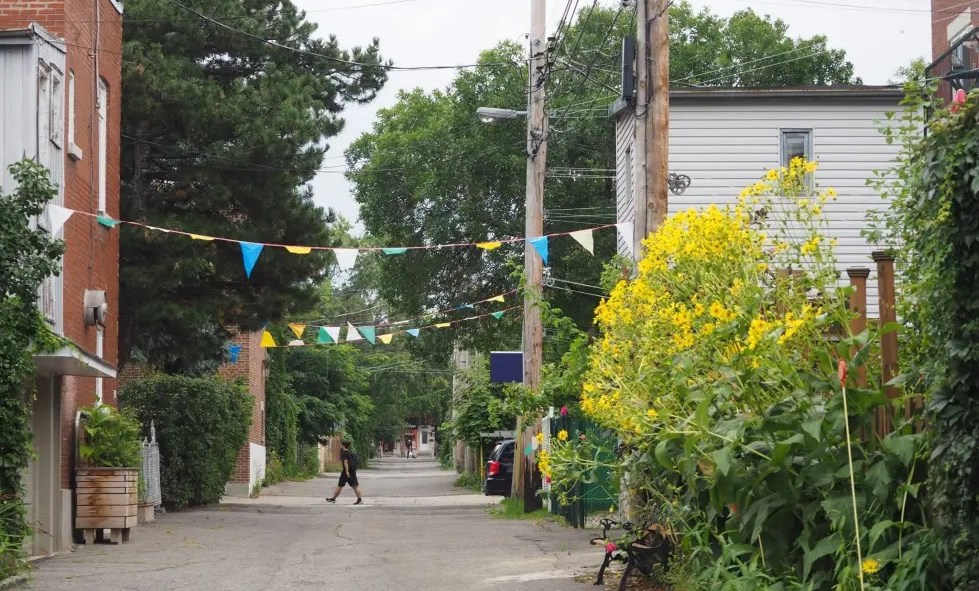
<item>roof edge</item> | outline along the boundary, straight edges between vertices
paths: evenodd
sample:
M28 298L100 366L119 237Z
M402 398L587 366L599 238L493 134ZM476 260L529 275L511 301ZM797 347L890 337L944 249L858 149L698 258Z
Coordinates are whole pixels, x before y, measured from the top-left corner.
M39 23L33 22L25 28L0 30L0 40L5 39L15 39L22 38L27 42L33 39L40 39L54 46L62 52L66 52L66 45L64 41L51 33Z

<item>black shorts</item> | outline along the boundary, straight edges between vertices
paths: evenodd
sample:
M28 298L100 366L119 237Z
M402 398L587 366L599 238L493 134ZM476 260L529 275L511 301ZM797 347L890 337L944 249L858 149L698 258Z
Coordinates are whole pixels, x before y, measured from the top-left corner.
M341 473L338 483L338 487L343 487L349 483L353 487L358 487L359 485L356 472L352 471L350 474L349 479L345 473Z

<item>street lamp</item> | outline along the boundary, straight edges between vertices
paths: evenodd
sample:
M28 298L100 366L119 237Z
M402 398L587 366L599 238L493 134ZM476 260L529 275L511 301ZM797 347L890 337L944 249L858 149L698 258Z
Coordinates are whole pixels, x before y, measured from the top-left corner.
M526 111L486 107L480 107L475 111L481 122L488 124L492 124L504 120L510 120L528 116Z

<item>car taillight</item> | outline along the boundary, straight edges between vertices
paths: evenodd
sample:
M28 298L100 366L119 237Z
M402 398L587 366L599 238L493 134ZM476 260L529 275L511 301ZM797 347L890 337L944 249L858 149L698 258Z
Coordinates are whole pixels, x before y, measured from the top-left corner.
M490 461L488 463L488 467L487 476L493 476L498 475L500 471L500 463L497 461Z

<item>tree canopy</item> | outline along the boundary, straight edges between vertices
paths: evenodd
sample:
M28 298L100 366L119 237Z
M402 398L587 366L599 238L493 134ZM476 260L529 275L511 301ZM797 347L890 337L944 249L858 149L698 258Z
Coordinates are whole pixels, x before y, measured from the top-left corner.
M330 225L335 216L313 205L308 184L320 167L327 142L343 129L342 111L349 104L371 101L387 78L376 40L367 48L342 49L334 36L323 39L290 0L187 0L182 3L198 13L218 18L236 30L221 27L167 0L133 0L126 5L123 80L122 214L125 219L207 235L286 244L331 245ZM294 256L281 249L265 249L249 280L245 276L238 244L186 240L158 232L127 229L122 234L120 346L122 362L134 356L171 371L198 372L211 368L222 356L226 326L237 325L250 329L316 303L316 283L326 278L330 262L328 254ZM303 49L307 54L275 47L266 41Z
M364 225L373 239L386 244L430 244L477 241L524 235L525 129L518 121L484 125L474 117L478 106L519 108L526 103L527 68L489 65L460 73L447 89L428 92L419 89L401 93L397 105L381 110L372 130L362 135L346 152ZM607 106L617 97L621 37L634 34L634 15L624 10L598 7L583 10L572 25L562 29L547 72L546 89L552 127L548 139L548 177L545 188L545 233L563 232L615 223L615 136ZM842 50L829 50L826 38L790 39L786 24L746 9L726 19L682 1L671 9L671 77L685 85L791 85L853 82L853 69ZM471 248L420 251L379 261L377 291L400 313L416 314L428 306L432 294L440 307L449 307L519 287L512 273L524 256L519 244L487 252ZM551 241L550 272L557 281L544 295L582 327L589 325L600 290L584 286L598 286L603 264L614 254L614 229L597 233L594 258L569 239ZM461 334L472 343L500 343L506 334L513 342L517 328L471 324ZM503 42L481 55L483 65L523 61L525 49L514 42Z

